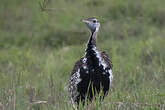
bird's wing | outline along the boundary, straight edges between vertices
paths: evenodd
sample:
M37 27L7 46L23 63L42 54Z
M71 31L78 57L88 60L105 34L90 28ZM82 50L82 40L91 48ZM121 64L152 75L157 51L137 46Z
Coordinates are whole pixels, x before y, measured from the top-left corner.
M113 68L113 66L112 62L109 57L107 53L106 55L106 52L101 52L101 55L104 60L111 69Z
M77 71L83 64L82 59L84 58L82 58L76 62L73 68L72 72L71 76L72 75L76 72L77 72Z
M79 93L77 89L77 84L81 81L80 76L80 69L83 64L82 59L84 58L82 58L76 62L73 68L70 80L69 83L70 81L69 88L70 95L71 101L71 102L74 106L75 101L76 103L77 97L79 94Z

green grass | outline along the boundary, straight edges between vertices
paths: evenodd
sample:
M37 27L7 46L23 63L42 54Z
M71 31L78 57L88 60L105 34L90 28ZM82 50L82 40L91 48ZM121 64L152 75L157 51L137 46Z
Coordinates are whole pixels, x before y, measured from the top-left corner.
M98 38L98 47L102 50L106 51L112 59L114 67L113 69L114 77L112 89L109 94L101 104L98 99L97 99L84 108L80 107L80 110L84 109L89 110L160 110L165 108L165 37L165 15L164 0L134 0L136 1L128 0L85 0L81 1L69 0L51 0L51 3L48 3L48 8L55 8L55 10L42 12L38 4L39 1L29 0L25 1L19 0L12 1L2 0L0 4L0 103L8 110L24 110L28 109L33 110L73 110L72 106L69 102L68 91L68 87L70 75L75 62L84 55L85 47L89 34L85 25L81 23L81 19L93 16L97 17L101 23L101 27ZM37 101L47 101L47 103L36 104Z

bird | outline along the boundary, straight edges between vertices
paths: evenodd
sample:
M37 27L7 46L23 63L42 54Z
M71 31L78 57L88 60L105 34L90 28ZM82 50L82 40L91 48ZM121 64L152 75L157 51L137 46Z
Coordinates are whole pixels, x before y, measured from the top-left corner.
M103 94L103 97L107 95L112 85L113 75L112 70L113 66L112 62L109 57L104 50L102 53L97 47L96 42L97 38L97 34L99 30L100 26L100 22L94 17L90 17L92 18L83 19L82 22L84 22L87 26L89 29L91 34L87 43L85 51L85 55L76 62L73 68L69 82L69 91L70 99L71 103L75 106L76 105L78 106L80 102L84 103L86 99L91 101L97 94L101 93L102 90Z

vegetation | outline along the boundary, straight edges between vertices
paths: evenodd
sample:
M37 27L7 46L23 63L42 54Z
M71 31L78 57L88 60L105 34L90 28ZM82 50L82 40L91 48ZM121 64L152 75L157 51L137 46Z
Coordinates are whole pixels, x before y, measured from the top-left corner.
M105 50L111 57L114 65L113 72L114 74L113 87L110 93L100 105L98 99L84 108L90 110L160 110L165 108L165 37L165 7L164 9L165 0L83 0L50 0L46 5L46 9L41 9L39 3L43 4L43 1L31 0L1 0L0 3L0 106L4 106L8 110L72 110L72 106L69 102L68 93L68 84L71 71L76 60L83 56L87 40L89 36L89 32L85 26L81 21L81 19L93 16L97 17L101 23L101 27L98 39L98 45L101 50Z

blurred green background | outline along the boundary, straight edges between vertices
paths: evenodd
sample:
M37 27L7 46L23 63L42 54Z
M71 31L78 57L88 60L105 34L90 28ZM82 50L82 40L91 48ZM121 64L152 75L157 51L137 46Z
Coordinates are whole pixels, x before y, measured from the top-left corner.
M67 102L69 101L67 89L70 75L75 62L84 55L87 40L90 34L86 26L81 21L83 18L94 17L98 18L101 23L101 27L98 36L98 48L107 52L112 60L114 66L113 70L114 76L113 87L110 93L101 106L98 106L97 103L86 107L87 110L141 110L156 110L165 108L165 0L46 0L46 2L42 0L1 0L0 3L0 103L7 110L23 110L27 109L34 110L72 110L72 106ZM48 102L45 104L37 104L33 102L43 101L43 100ZM47 9L42 10L39 4L44 6L44 2ZM114 102L122 102L121 105ZM150 106L146 104L152 104Z

